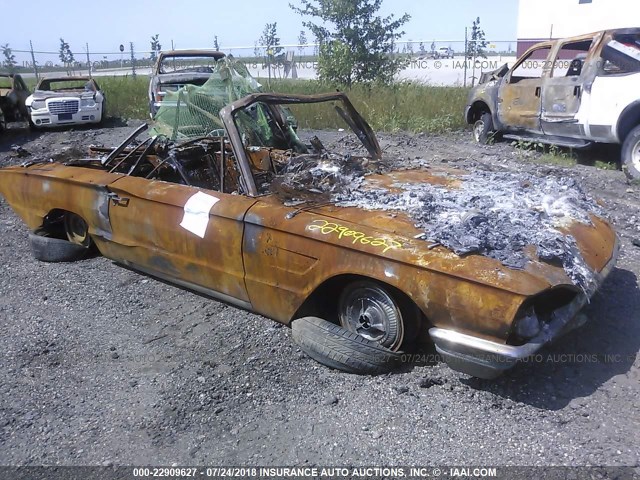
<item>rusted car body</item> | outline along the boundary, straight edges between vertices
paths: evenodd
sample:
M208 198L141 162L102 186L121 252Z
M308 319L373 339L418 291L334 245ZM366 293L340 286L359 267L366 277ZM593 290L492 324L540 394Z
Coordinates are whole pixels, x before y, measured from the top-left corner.
M213 72L216 60L226 57L224 53L212 50L173 50L160 53L153 69L148 91L150 112L152 119L162 104L167 92L174 92L186 85L194 85L201 86L207 81Z
M5 128L7 123L12 122L27 121L28 114L25 102L30 93L22 78L19 74L8 74L0 73L0 132Z
M592 215L588 223L567 222L562 230L572 236L594 278L588 286L578 287L561 266L543 261L530 248L525 249L527 260L521 269L510 268L494 258L478 254L459 255L442 245L422 238L425 233L406 212L345 206L310 187L291 192L285 183L273 188L282 177L281 172L296 161L315 162L316 170L332 171L322 163L335 158L313 137L310 144L300 141L278 107L331 102L360 141L361 154L340 157L342 163L370 169L359 180L357 191L382 189L400 194L400 185L433 185L455 191L465 180L465 172L451 168L383 169L383 154L372 130L342 93L309 96L253 94L224 108L220 114L227 133L224 137L199 139L171 147L158 136L132 148L125 141L119 148L93 151L106 156L58 163L38 163L0 169L0 191L31 230L51 230L61 215L75 215L85 221L91 238L103 255L129 267L288 324L301 316L314 315L334 321L338 318L336 300L345 288L364 279L381 287L401 304L404 327L390 348L396 350L411 337L431 339L452 368L482 377L493 378L579 322L578 312L614 266L618 249L616 234L604 220ZM536 324L525 340L518 332L525 317ZM360 319L363 334L373 338L365 319ZM261 116L267 119L261 127L251 121ZM256 130L269 127L270 137ZM344 192L343 185L333 191Z
M510 69L505 66L483 75L478 86L471 92L465 112L466 122L474 126L474 135L477 141L486 141L487 134L494 132L504 133L506 139L527 140L575 148L585 148L596 142L622 144L629 140L628 152L623 151L623 164L633 167L628 173L640 177L640 142L632 132L640 126L640 27L604 31L536 44L522 55Z
M26 105L29 111L30 124L37 128L69 125L98 124L104 120L106 113L106 98L95 79L88 77L46 77L40 79L32 95L27 98Z

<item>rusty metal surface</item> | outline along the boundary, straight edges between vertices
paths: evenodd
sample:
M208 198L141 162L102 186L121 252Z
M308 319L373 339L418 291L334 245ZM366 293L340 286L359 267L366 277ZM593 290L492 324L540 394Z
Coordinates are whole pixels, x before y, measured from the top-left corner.
M499 342L507 342L516 315L527 300L553 288L577 291L562 267L538 260L533 249L528 252L530 260L524 270L509 268L494 259L479 255L458 256L446 248L415 237L421 233L404 213L372 211L361 208L311 204L301 208L287 204L276 194L256 195L251 161L233 121L233 112L256 102L283 104L310 101L338 100L352 113L345 95L331 94L312 97L258 94L232 104L222 112L229 139L200 139L178 147L158 141L153 154L132 155L132 149L93 150L112 157L104 167L94 160L86 162L87 167L46 163L0 170L0 192L32 230L41 226L48 213L55 209L76 213L87 221L90 234L104 256L157 276L225 299L284 323L290 322L311 297L321 304L335 304L335 298L316 298L312 294L323 286L354 276L370 278L403 292L418 308L429 325L450 329ZM593 216L591 225L571 224L566 230L575 237L587 265L599 272L612 256L616 235L607 223ZM407 180L428 183L454 190L459 189L465 172L450 167L371 174L366 179L370 187L390 186ZM374 154L380 151L375 135L356 111L353 121ZM127 175L133 161L142 163L136 173ZM262 156L257 155L253 162L265 166ZM274 151L274 158L286 158L283 152ZM115 165L118 171L106 172ZM185 172L179 177L175 169Z

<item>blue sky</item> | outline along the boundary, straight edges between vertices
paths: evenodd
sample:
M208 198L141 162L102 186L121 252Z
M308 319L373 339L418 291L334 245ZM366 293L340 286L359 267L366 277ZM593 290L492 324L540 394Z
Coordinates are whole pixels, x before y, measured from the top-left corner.
M149 50L149 36L159 33L163 48L168 49L173 39L176 48L212 48L214 34L218 36L221 48L236 46L251 46L260 36L266 22L276 21L282 44L295 43L302 26L302 17L292 11L287 0L202 1L198 2L167 0L141 1L110 0L103 2L68 0L61 2L30 0L24 4L24 8L9 8L9 0L0 0L0 11L11 12L11 22L3 22L0 32L0 44L9 43L14 50L27 50L31 39L35 50L58 51L60 36L69 43L77 58L83 52L87 41L91 52L117 52L120 44L127 46L133 41L137 50ZM433 40L463 40L465 26L470 26L475 17L479 16L489 41L516 40L517 0L497 0L486 2L471 0L383 0L382 13L400 15L408 12L412 18L405 26L405 40L424 40L429 44Z

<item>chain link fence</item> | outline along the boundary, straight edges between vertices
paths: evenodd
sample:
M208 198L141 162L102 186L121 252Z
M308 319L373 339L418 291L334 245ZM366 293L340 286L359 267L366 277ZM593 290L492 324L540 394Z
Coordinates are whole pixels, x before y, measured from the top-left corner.
M465 54L469 49L470 42L463 40L408 41L396 42L395 48L396 54L406 56L408 64L399 74L398 79L445 85L472 85L483 72L498 69L502 64L515 62L517 44L516 40L498 41L487 41L484 49L486 58L467 59ZM135 50L132 44L122 46L118 51L104 52L92 52L88 43L80 49L73 49L73 61L65 63L61 62L59 52L34 50L30 48L12 48L17 62L15 70L26 78L57 74L65 76L91 75L96 76L149 75L155 62L155 52ZM270 51L263 44L250 46L221 47L221 51L243 63L255 78L288 78L317 79L317 61L319 48L317 44L284 44Z

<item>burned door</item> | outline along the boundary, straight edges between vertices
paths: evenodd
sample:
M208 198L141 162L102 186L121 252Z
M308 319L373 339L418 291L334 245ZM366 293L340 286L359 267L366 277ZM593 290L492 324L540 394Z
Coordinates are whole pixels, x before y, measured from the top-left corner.
M580 124L577 115L580 108L586 75L583 67L587 59L588 53L594 41L594 37L589 37L578 41L574 41L563 44L557 51L552 62L550 76L544 82L542 88L542 102L541 123L544 134L568 137L580 137L585 135L584 126Z
M506 76L499 89L498 96L498 118L506 130L523 130L537 133L541 131L540 123L541 95L543 77L548 71L548 59L551 48L551 45L536 48L520 59Z
M112 241L109 245L107 255L131 267L172 282L239 305L248 308L248 298L244 284L244 270L242 256L243 221L246 212L255 200L248 197L163 181L128 176L121 179L109 186L111 193L111 202L109 213L113 234Z

